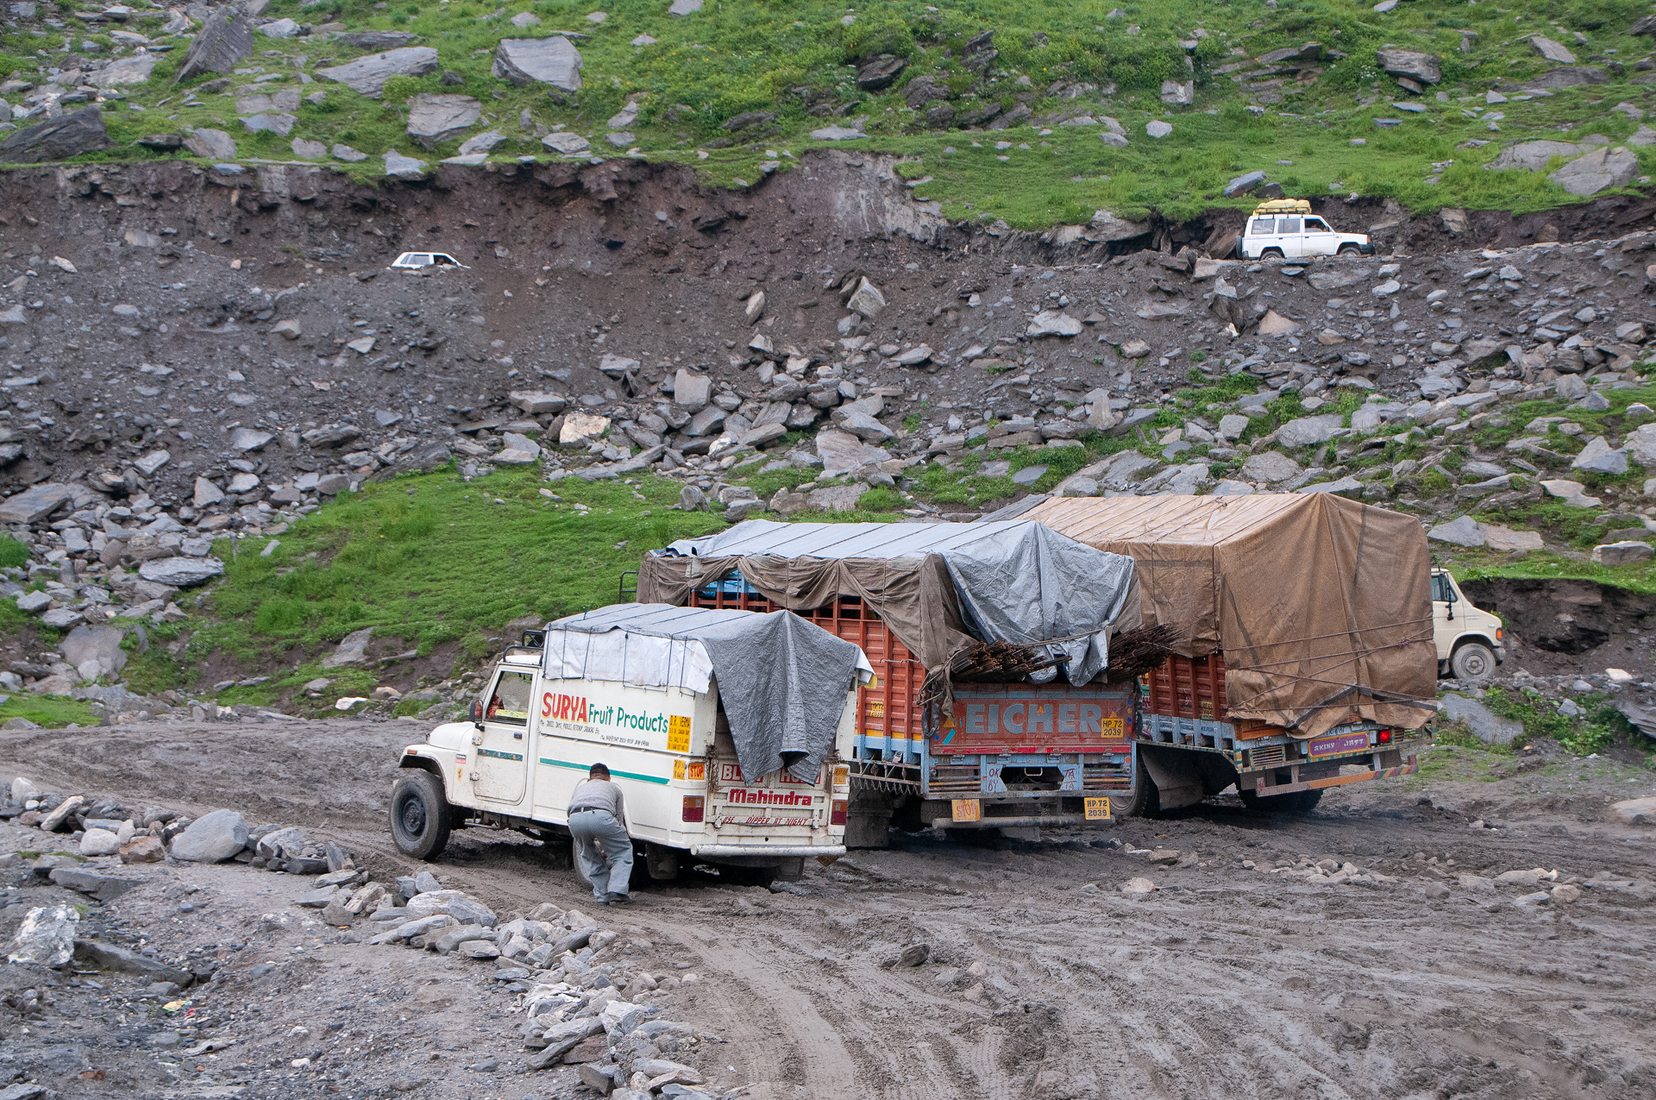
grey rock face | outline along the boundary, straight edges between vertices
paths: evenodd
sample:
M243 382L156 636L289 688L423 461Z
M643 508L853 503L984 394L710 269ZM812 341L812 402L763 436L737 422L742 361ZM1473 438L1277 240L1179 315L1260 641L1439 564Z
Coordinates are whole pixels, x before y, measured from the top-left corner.
M423 177L427 167L426 162L397 153L389 150L384 156L384 169L386 176L397 179L416 180Z
M1502 150L1486 167L1493 170L1516 168L1535 171L1545 168L1549 161L1557 157L1575 157L1592 151L1601 143L1589 142L1571 142L1551 140L1534 140L1514 144Z
M435 71L438 63L437 50L427 47L403 47L361 57L342 65L318 69L317 76L340 83L363 95L379 99L387 82L397 76L419 76Z
M1430 54L1419 51L1390 47L1377 50L1377 61L1381 68L1392 76L1410 79L1422 84L1435 84L1441 81L1441 68L1438 59Z
M37 907L29 910L8 946L6 958L8 962L59 968L68 964L74 953L75 935L79 920L79 913L71 906L59 904L47 907Z
M824 465L824 475L829 476L856 472L890 459L890 454L882 448L865 443L850 433L834 429L825 429L816 436L816 450Z
M180 861L217 863L229 860L245 848L249 837L247 824L239 813L226 809L213 811L196 820L173 840L171 850L173 858Z
M253 41L250 17L238 6L224 6L213 12L193 39L176 77L176 82L183 82L207 72L228 73L252 51Z
M1437 525L1429 530L1428 535L1430 540L1466 547L1480 547L1485 545L1486 540L1483 530L1476 520L1469 516L1462 516L1450 522Z
M463 892L456 890L437 890L417 894L408 902L407 909L409 917L421 917L442 914L456 918L460 923L488 927L495 925L497 919L493 911Z
M0 523L23 524L32 524L48 518L55 512L73 499L75 491L72 486L56 483L41 483L14 495L0 504Z
M141 84L149 79L157 59L156 55L143 52L113 61L92 75L89 80L94 86L106 89Z
M1609 189L1626 185L1638 174L1639 168L1637 157L1630 150L1605 148L1589 153L1566 164L1550 174L1548 178L1576 197L1587 197Z
M1523 725L1515 720L1500 718L1479 700L1449 692L1443 696L1441 714L1444 719L1464 725L1479 739L1488 744L1507 744L1523 734Z
M121 647L123 632L116 627L83 625L75 628L62 640L61 649L66 661L77 669L88 669L95 664L97 670L85 677L90 679L119 672L126 664L127 654Z
M590 142L583 136L567 132L554 132L543 137L542 144L545 148L557 153L565 155L575 155L585 153L590 150Z
M190 132L184 139L184 147L194 155L217 162L229 161L235 158L238 149L234 140L226 131L209 128L198 128Z
M568 39L562 36L553 36L545 38L523 39L503 39L497 48L493 67L494 75L518 84L543 83L564 92L578 92L583 86L580 74L583 63L580 53Z
M211 557L199 558L173 557L144 562L139 571L143 579L176 587L189 587L200 584L219 576L224 572L223 563Z
M471 97L461 95L419 94L410 99L407 132L417 143L427 148L434 148L457 137L477 124L481 116L480 103Z
M96 107L88 107L19 131L0 142L0 163L31 163L62 160L84 153L110 148L113 144L108 136L100 110Z
M1309 446L1326 442L1342 429L1342 418L1331 414L1305 417L1284 424L1278 431L1277 438L1284 446L1297 447Z
M367 648L373 636L373 627L368 627L348 634L340 643L335 652L322 660L321 665L325 668L335 668L364 663L366 659Z

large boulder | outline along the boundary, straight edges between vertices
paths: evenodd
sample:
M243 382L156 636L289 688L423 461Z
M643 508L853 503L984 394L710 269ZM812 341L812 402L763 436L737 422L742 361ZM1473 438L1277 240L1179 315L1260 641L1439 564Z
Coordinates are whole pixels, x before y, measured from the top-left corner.
M106 89L141 84L148 80L156 63L157 55L142 52L112 61L89 77L89 82L97 87Z
M1587 197L1605 190L1625 186L1639 173L1638 158L1629 150L1603 148L1587 154L1564 165L1549 175L1549 179L1574 196Z
M823 474L829 477L857 472L889 460L892 456L885 449L864 442L851 433L836 429L824 429L816 435L815 445L817 453L823 463Z
M407 132L415 142L429 149L455 139L476 125L481 117L480 104L475 98L461 95L423 93L410 98Z
M503 39L498 45L493 66L494 75L520 85L542 83L564 92L578 92L583 86L580 74L583 64L580 53L568 39L561 35L543 38L523 39Z
M1441 69L1439 61L1435 56L1421 51L1390 47L1377 50L1377 61L1380 67L1390 75L1414 81L1423 85L1435 84L1441 81Z
M1486 744L1505 745L1524 735L1524 725L1517 721L1500 717L1477 699L1453 693L1447 693L1442 697L1440 715L1445 720L1463 725Z
M1647 469L1656 469L1656 423L1644 424L1626 436L1623 449L1632 461Z
M172 841L171 853L175 861L217 863L231 859L246 847L249 837L249 831L245 819L237 812L226 809L213 811L194 821Z
M122 630L109 626L80 625L63 638L60 648L66 662L75 667L84 679L91 680L118 673L126 665L127 655L121 645L124 635Z
M177 587L189 587L200 584L219 576L225 571L223 563L213 558L170 557L143 562L139 569L140 575L145 580Z
M403 47L364 56L347 63L317 70L317 76L340 83L367 97L380 98L387 83L396 76L420 76L435 71L438 65L438 51L429 47Z
M19 524L25 525L39 522L48 518L59 509L74 499L75 491L73 487L65 484L48 482L36 485L10 497L0 504L0 523Z
M0 142L0 163L33 163L62 160L85 153L110 148L114 144L108 136L100 110L94 106L85 108L19 131Z
M79 912L70 905L58 904L48 907L38 907L28 910L8 947L6 956L7 962L59 968L66 966L73 957Z
M228 73L251 52L253 44L251 19L239 5L230 5L214 11L192 41L176 77L179 83L206 72Z
M1571 142L1552 140L1534 140L1514 144L1502 150L1486 167L1493 170L1519 168L1531 171L1540 171L1554 158L1579 156L1595 149L1603 141Z

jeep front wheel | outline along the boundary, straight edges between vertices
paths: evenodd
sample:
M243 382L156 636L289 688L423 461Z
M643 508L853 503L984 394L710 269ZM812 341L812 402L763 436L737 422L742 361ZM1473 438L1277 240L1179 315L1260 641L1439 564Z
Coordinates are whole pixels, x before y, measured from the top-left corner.
M390 811L392 835L397 848L406 855L423 860L432 860L441 854L450 837L450 808L438 777L424 770L408 770L398 777L393 788Z

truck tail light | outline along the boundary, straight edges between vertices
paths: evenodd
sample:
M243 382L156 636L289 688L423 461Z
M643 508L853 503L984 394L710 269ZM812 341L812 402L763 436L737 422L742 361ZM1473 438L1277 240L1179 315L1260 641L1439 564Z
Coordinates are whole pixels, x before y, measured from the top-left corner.
M831 807L830 824L841 826L847 824L848 800L834 800Z
M839 765L834 768L833 773L832 782L834 786L843 786L848 784L849 774L849 769L847 765Z
M682 821L688 823L703 823L705 800L704 796L691 796L687 795L682 798Z
M1377 742L1382 745L1391 743L1392 739L1392 730L1384 728L1378 731L1377 736Z

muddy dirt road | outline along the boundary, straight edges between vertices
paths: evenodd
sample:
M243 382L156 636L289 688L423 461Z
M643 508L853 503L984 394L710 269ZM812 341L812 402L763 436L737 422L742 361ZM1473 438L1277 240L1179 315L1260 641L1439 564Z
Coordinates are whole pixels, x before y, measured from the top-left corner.
M672 1007L721 1031L721 1072L762 1098L1048 1097L1648 1097L1656 1093L1656 854L1650 832L1609 824L1602 810L1609 801L1651 794L1651 775L1599 761L1513 764L1492 783L1483 762L1444 770L1446 777L1333 794L1306 820L1267 820L1222 803L1176 821L1138 821L1034 844L971 846L915 837L893 852L860 852L775 893L705 880L641 890L636 906L606 912L606 920L703 977ZM422 729L405 721L223 725L166 724L0 735L0 766L46 782L195 809L227 806L336 837L381 864L402 864L386 838L382 814L397 749ZM537 845L473 831L458 835L438 873L500 909L582 902L585 889ZM1522 905L1518 899L1559 884L1580 886L1580 898ZM1492 884L1504 872L1537 868L1558 874L1537 884ZM1159 888L1137 899L1120 888L1140 876ZM924 963L890 965L895 957L922 944Z

